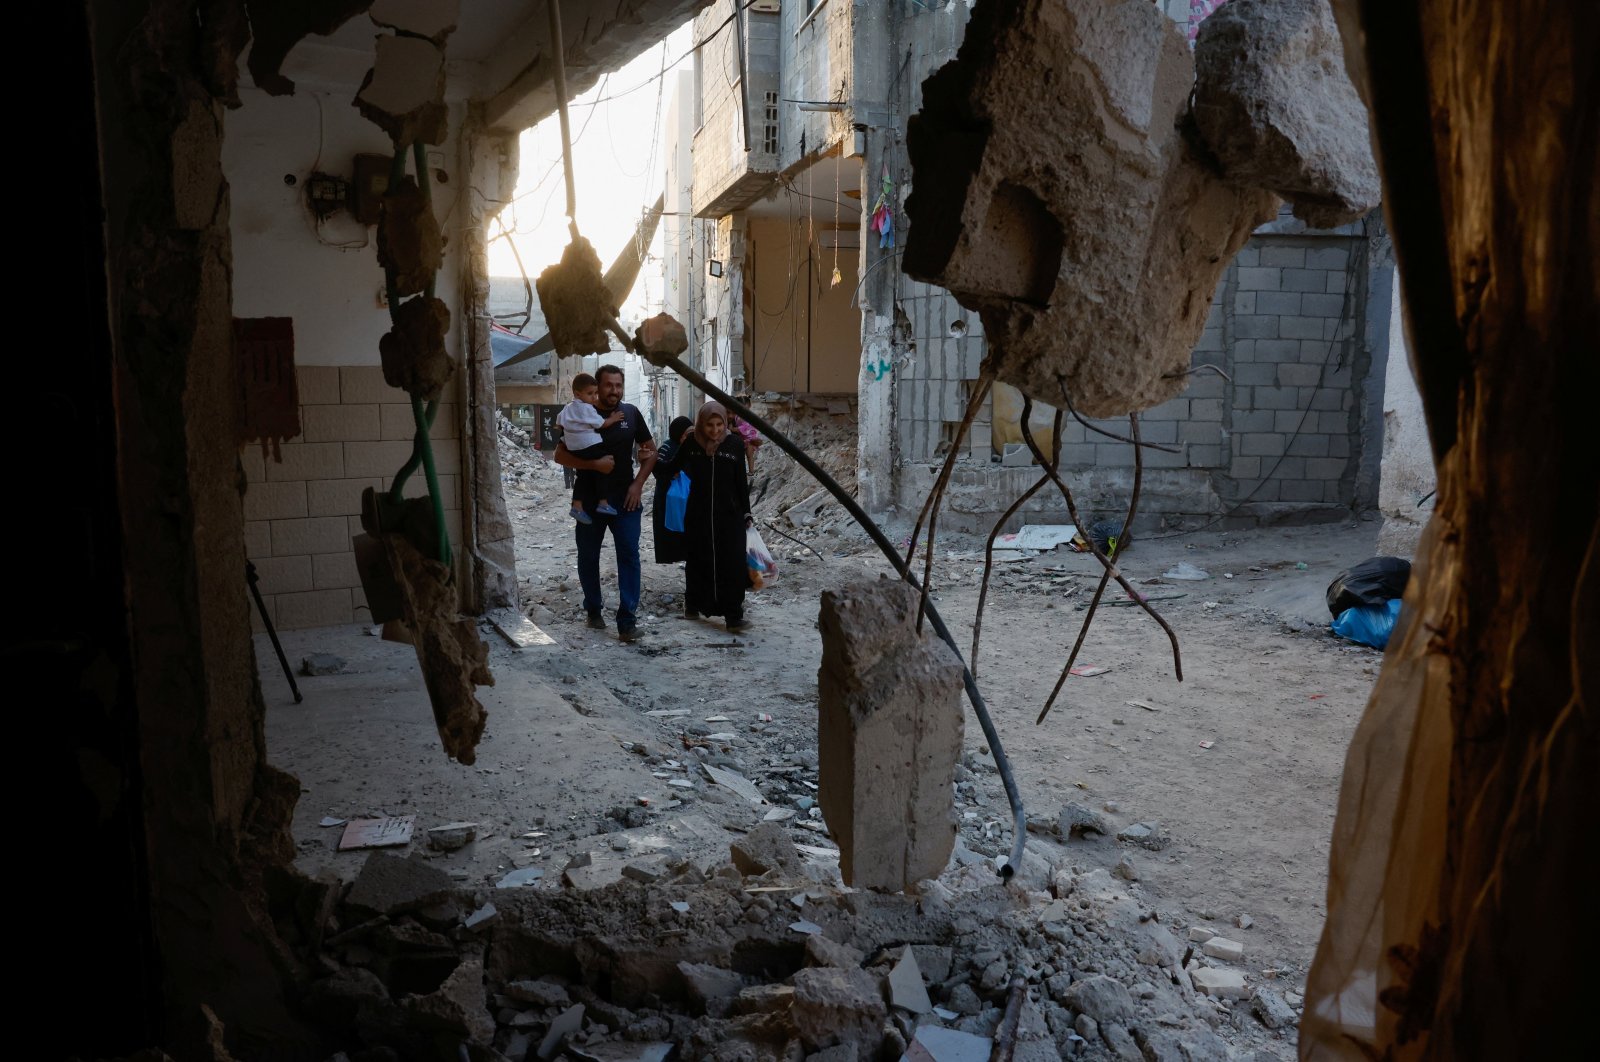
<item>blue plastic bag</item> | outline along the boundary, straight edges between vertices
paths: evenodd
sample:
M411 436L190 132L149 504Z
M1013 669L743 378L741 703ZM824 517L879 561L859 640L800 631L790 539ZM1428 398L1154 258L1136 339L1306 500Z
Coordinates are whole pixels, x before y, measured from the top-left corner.
M1347 609L1331 622L1334 633L1351 640L1381 650L1386 647L1394 628L1402 603L1401 599L1395 598L1376 606L1360 606Z
M666 496L663 519L666 529L673 532L681 533L685 532L685 517L690 491L690 482L686 473L680 471L669 485Z

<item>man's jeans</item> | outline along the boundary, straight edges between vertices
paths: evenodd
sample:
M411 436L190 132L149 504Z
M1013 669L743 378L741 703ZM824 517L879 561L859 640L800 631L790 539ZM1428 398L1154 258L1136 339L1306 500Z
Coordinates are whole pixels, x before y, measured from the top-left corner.
M619 624L635 619L641 593L641 566L639 548L642 508L629 511L621 511L615 516L593 515L593 524L577 524L575 529L579 577L583 589L584 607L587 612L600 612L603 607L599 566L600 555L606 529L610 527L616 552L620 603L616 614Z

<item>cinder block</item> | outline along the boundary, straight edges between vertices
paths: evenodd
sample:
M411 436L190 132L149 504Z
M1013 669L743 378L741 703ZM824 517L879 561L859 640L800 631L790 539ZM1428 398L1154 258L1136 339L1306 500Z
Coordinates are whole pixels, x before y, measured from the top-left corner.
M1093 467L1097 460L1096 444L1089 442L1069 443L1063 446L1062 461L1064 466L1075 468Z
M250 442L241 447L239 451L239 462L249 483L258 483L265 481L265 460L262 447L258 443Z
M1324 498L1324 484L1317 480L1287 480L1279 482L1280 500L1291 502L1322 502Z
M339 552L351 549L347 527L347 518L335 517L324 517L293 520L273 520L271 526L272 552L275 557Z
M377 442L348 442L343 444L343 476L318 478L360 478L381 477L385 483L410 459L413 444L409 441L396 440ZM438 462L438 450L435 446L435 457Z
M266 477L269 482L282 482L340 478L344 475L343 454L343 444L335 442L317 443L285 443L280 450L282 459L281 463L269 459L266 464Z
M1328 341L1317 339L1299 340L1299 352L1296 359L1302 362L1319 365L1326 363L1331 364L1338 356L1333 351L1334 344Z
M1288 452L1297 456L1310 457L1323 457L1328 455L1329 449L1329 436L1313 432L1302 432L1289 444Z
M377 440L380 436L379 405L307 405L301 409L303 437L307 443L338 442L349 440Z
M1215 373L1207 372L1193 374L1190 378L1190 382L1183 394L1192 400L1207 399L1213 399L1220 400L1225 392L1226 382L1223 377Z
M1283 453L1286 442L1285 436L1275 432L1255 432L1241 436L1240 452L1246 456L1276 457Z
M1302 268L1306 266L1307 252L1304 247L1277 245L1264 245L1261 250L1261 266L1272 266Z
M1260 265L1260 246L1256 244L1248 244L1237 253L1233 264L1235 268L1254 267Z
M1268 410L1236 410L1231 419L1231 429L1237 435L1274 430L1275 420L1273 412ZM1242 392L1250 389L1241 389Z
M382 489L383 481L374 477L368 478L312 481L306 484L308 516L318 517L360 515L362 493L368 487Z
M1256 361L1293 361L1299 359L1304 341L1289 339L1269 339L1256 341Z
M276 595L276 624L280 630L288 630L349 624L353 621L350 590L342 588Z
M1187 445L1188 467L1212 469L1221 467L1224 463L1222 447L1218 445Z
M1257 314L1257 315L1236 317L1233 326L1233 335L1242 339L1270 340L1278 338L1280 334L1280 325L1278 316Z
M1343 315L1345 301L1342 295L1322 293L1304 293L1296 296L1301 304L1297 312L1307 316L1315 316L1337 318Z
M1308 339L1328 338L1324 335L1325 327L1331 328L1334 322L1319 317L1287 316L1278 319L1281 338Z
M1141 417L1140 432L1142 441L1163 444L1170 444L1179 441L1178 434L1180 422L1171 420L1154 420L1146 423Z
M1223 401L1219 398L1191 398L1189 404L1189 422L1220 422L1223 414Z
M1220 352L1226 350L1226 345L1222 327L1218 325L1207 325L1192 350L1210 352Z
M1259 292L1253 291L1240 291L1235 294L1234 303L1234 313L1250 315L1258 312L1257 308Z
M1338 318L1324 318L1323 323L1322 338L1328 340L1346 340L1352 337L1355 333L1356 322L1352 319Z
M1259 410L1295 409L1298 404L1298 393L1295 388L1258 386L1251 389L1254 407Z
M311 557L303 555L293 556L263 557L254 561L259 581L259 589L264 594L280 594L306 591L313 589Z
M1297 292L1259 292L1257 296L1257 312L1262 314L1295 315L1302 313L1303 295Z
M1281 363L1276 366L1278 384L1286 386L1317 386L1320 376L1319 366L1300 363Z
M1307 458L1306 463L1306 479L1339 480L1344 474L1347 463L1345 459L1329 457L1321 458Z
M296 366L296 381L298 400L302 406L315 405L336 405L340 403L340 370L333 366L303 366Z
M271 556L270 524L268 520L246 520L244 527L244 539L247 558L253 560Z
M1334 270L1325 272L1326 281L1324 290L1328 293L1344 296L1349 293L1353 293L1357 288L1357 282L1348 271Z
M1095 463L1097 467L1133 467L1133 445L1111 441L1094 443L1096 450Z
M1261 473L1262 461L1259 456L1234 456L1229 466L1230 475L1237 479L1246 479L1253 480L1259 478Z
M1253 362L1236 365L1233 373L1235 387L1242 388L1273 385L1278 382L1278 363L1270 362Z
M1215 421L1191 421L1173 426L1177 429L1177 441L1194 444L1211 445L1220 445L1222 437L1222 428L1220 423Z
M1189 466L1189 461L1185 447L1180 446L1179 452L1175 453L1159 450L1145 449L1142 456L1143 466L1148 469L1184 468Z
M1344 409L1336 411L1321 411L1314 414L1317 419L1317 430L1330 435L1339 434L1346 434L1351 430L1350 421L1350 413Z
M1272 477L1277 479L1288 480L1305 478L1305 457L1286 456L1274 459L1269 465Z
M1308 268L1344 271L1347 267L1349 260L1349 251L1342 248L1323 248L1308 251L1305 258L1305 264Z
M1294 433L1303 429L1316 430L1315 415L1299 409L1273 411L1274 429L1280 432L1289 433Z
M1238 287L1242 290L1275 291L1282 289L1282 270L1278 268L1258 267L1241 267L1238 271Z
M1351 441L1348 434L1338 434L1329 436L1329 457L1347 458L1351 456Z
M1172 420L1187 420L1190 415L1189 399L1181 397L1160 403L1142 412L1140 416L1141 421ZM1128 434L1125 430L1126 425L1118 421L1105 424L1108 430L1116 431L1120 434Z
M1256 352L1257 341L1233 338L1230 343L1229 354L1233 362L1237 363L1257 360L1258 356Z
M352 588L361 585L353 551L343 553L321 554L311 558L314 589Z
M304 482L258 482L249 484L243 499L243 511L246 521L263 521L307 516L307 504Z
M1327 290L1328 272L1318 269L1286 269L1282 270L1281 286L1282 290L1304 292L1322 292Z
M405 392L389 386L384 380L381 367L376 365L366 366L342 366L338 369L340 376L340 401L344 404L380 404L408 400Z
M1275 479L1265 480L1247 479L1235 481L1235 500L1241 500L1247 497L1254 502L1269 502L1279 500L1280 486L1280 481Z
M1312 399L1311 408L1318 411L1335 411L1344 409L1345 394L1340 390L1323 389L1316 392Z

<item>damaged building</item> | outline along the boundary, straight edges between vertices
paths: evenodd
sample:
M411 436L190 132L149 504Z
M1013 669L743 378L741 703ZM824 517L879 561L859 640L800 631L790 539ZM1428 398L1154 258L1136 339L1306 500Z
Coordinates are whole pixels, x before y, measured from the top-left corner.
M1492 5L1038 0L872 4L824 0L606 0L554 10L546 3L92 1L48 10L63 79L24 123L66 154L66 196L27 211L37 298L80 331L70 373L52 355L23 354L22 424L22 587L6 637L6 659L28 677L18 752L43 760L14 842L27 905L21 1021L49 1058L168 1060L939 1059L1329 1060L1582 1057L1593 758L1600 474L1586 429L1600 330L1600 118L1591 71L1600 25L1593 5L1527 0ZM580 363L496 347L485 254L496 209L515 189L518 134L692 17L699 46L672 116L662 220L675 228L671 304L689 339L686 363L766 412L800 407L853 425L859 502L873 513L917 511L947 463L946 525L981 531L1036 478L1035 427L1092 508L1122 508L1139 468L1149 521L1171 527L1309 520L1380 507L1418 548L1403 612L1348 752L1326 862L1326 918L1302 999L1230 969L1244 945L1195 925L1184 941L1134 889L1138 868L1080 869L1072 839L1114 832L1091 808L996 825L1026 858L1009 863L951 842L949 794L1003 775L1000 743L963 742L956 688L977 686L956 648L935 642L914 587L835 573L818 621L828 762L789 751L773 773L808 786L812 845L795 844L759 787L684 743L619 742L582 698L609 695L557 662L524 718L521 773L570 786L583 741L667 778L688 760L740 828L624 803L604 832L565 822L562 843L587 844L537 886L531 862L470 882L434 861L476 841L476 823L447 822L340 877L305 874L294 824L307 787L269 754L265 630L352 629L402 614L410 646L366 677L376 701L412 698L432 763L467 790L491 671L477 616L520 606L515 540L500 467L499 379L541 404ZM350 770L423 775L332 699L298 717ZM1304 103L1280 69L1336 80L1338 101L1257 129L1256 97ZM657 421L692 408L693 389L636 361L639 402ZM1153 855L1168 845L1158 826L1138 822L1114 840ZM542 818L496 840L522 855L553 832ZM402 601L369 596L373 539ZM1326 162L1370 144L1370 181ZM888 600L888 620L850 614L852 597ZM1093 430L1142 432L1143 453ZM1049 438L1068 400L1084 416ZM878 814L897 832L846 828ZM1041 495L1030 518L1062 515Z

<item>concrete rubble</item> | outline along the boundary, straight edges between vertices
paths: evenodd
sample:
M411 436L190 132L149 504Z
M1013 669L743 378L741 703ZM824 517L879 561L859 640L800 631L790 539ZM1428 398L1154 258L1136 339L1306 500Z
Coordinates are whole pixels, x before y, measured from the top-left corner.
M962 746L961 665L952 652L930 634L919 634L915 625L917 594L898 579L853 584L822 595L820 623L823 646L819 683L820 806L840 849L840 868L847 885L895 891L939 872L947 863L956 838L950 788Z
M624 878L591 890L554 885L494 892L496 918L472 921L490 890L458 888L426 861L374 853L343 897L324 907L320 950L305 955L307 1010L350 1058L382 1048L399 1058L456 1062L461 1042L486 1059L751 1060L987 1059L997 1043L1010 1043L1011 1058L1229 1060L1231 1044L1281 1035L1295 1023L1294 1008L1270 990L1251 991L1236 970L1213 969L1179 942L1154 912L1108 874L1048 861L1002 886L988 866L955 864L908 895L846 889L833 863L798 851L769 823L761 840L762 862L741 868L733 855L753 837L728 836L722 859L682 860L651 885ZM814 936L792 932L796 909L818 927Z
M907 145L916 179L905 208L911 223L902 265L908 275L943 287L982 316L992 373L1036 399L1059 407L1065 397L1083 415L1108 417L1148 408L1180 394L1222 273L1255 228L1274 217L1282 194L1309 223L1328 226L1356 218L1376 205L1378 187L1362 108L1348 80L1327 0L1235 0L1206 20L1193 56L1176 24L1146 0L992 0L975 8L957 57L924 81L922 109L909 120Z
M1231 0L1202 23L1195 49L1196 83L1193 113L1202 137L1229 179L1247 187L1268 188L1291 203L1296 216L1316 228L1333 228L1357 219L1379 205L1381 187L1371 151L1366 110L1346 73L1342 43L1328 0Z

